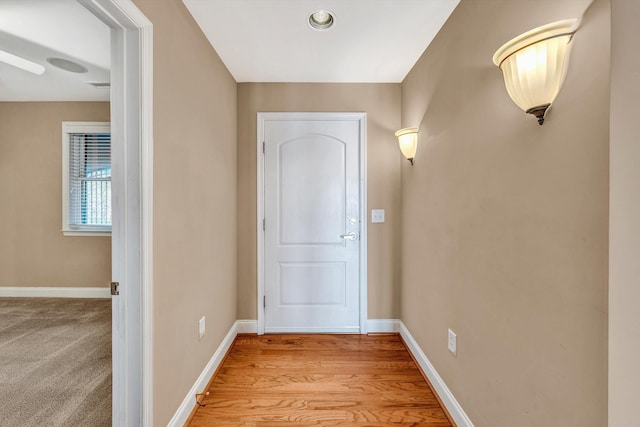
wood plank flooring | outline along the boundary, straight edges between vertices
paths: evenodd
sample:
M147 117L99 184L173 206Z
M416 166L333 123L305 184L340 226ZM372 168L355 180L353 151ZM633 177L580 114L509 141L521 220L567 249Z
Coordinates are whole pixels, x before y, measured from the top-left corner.
M434 394L420 372L398 335L240 335L210 384L209 393L202 401L205 406L197 409L189 425L193 427L210 426L411 426L446 427L452 426Z

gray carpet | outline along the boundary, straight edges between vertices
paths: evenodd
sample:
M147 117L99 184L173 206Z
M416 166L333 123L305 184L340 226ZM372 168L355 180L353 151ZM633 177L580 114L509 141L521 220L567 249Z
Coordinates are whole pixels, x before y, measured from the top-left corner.
M0 426L15 427L44 426L111 426L111 299L25 298L0 298Z

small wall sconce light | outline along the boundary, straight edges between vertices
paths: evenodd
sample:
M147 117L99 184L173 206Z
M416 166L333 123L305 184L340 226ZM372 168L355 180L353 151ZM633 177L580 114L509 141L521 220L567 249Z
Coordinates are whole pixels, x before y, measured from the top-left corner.
M396 138L397 137L400 149L405 158L410 161L411 165L415 164L414 163L414 159L417 148L418 136L418 128L406 128L398 130L395 134Z
M578 19L569 19L548 24L529 31L508 42L496 51L493 57L493 61L503 72L506 88L512 100L527 113L536 115L539 125L543 124L546 111L555 99L563 83L567 71L572 38L577 29Z

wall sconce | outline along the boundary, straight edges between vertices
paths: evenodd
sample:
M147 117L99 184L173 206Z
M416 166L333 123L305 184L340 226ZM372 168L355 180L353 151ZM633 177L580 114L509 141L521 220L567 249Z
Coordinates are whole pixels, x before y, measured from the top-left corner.
M395 132L395 136L397 137L400 149L405 158L410 161L411 165L415 164L413 161L417 149L418 133L418 128L404 128Z
M567 71L572 38L577 28L578 19L571 19L551 23L527 32L506 43L496 51L493 57L493 61L503 72L506 88L512 100L527 113L535 115L540 125L544 122L545 113L556 97L563 83Z

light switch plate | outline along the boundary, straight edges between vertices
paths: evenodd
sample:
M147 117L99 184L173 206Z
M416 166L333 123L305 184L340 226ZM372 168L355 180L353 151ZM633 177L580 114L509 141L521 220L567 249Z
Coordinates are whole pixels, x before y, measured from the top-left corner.
M382 223L386 222L384 217L385 211L382 209L371 210L371 222L374 223Z

